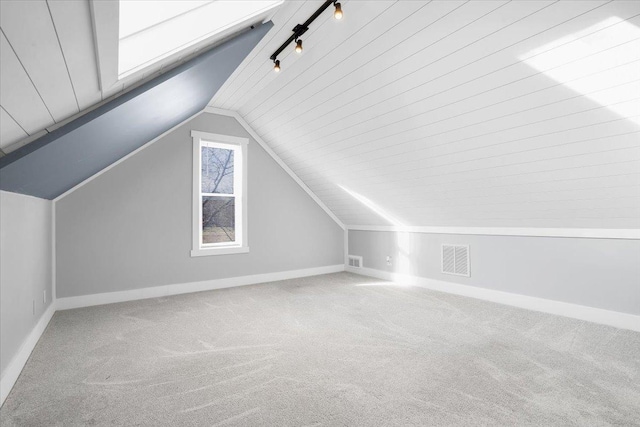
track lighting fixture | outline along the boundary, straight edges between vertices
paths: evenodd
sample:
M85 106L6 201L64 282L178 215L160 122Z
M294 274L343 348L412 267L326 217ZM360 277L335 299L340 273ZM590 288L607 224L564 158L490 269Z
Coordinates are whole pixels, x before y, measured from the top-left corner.
M270 58L274 63L274 72L280 72L280 62L277 58L280 53L290 44L294 41L296 42L295 51L297 53L302 53L303 50L301 36L309 29L309 25L324 12L327 8L333 4L335 8L334 17L337 21L343 18L343 12L340 3L335 0L327 0L302 24L297 24L293 29L293 34L272 54Z
M341 4L338 2L336 2L335 5L334 18L338 20L342 19L343 15L342 9L341 8Z

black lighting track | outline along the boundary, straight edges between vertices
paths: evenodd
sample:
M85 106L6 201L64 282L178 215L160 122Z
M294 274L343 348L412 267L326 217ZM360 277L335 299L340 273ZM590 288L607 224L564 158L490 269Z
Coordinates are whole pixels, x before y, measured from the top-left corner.
M316 19L331 5L335 5L336 11L334 15L337 19L341 19L342 15L341 4L335 0L327 0L302 24L297 24L293 29L293 34L269 57L276 65L276 71L279 71L279 62L277 59L278 55L293 42L298 40L309 28L309 25ZM299 43L299 47L301 48L301 43Z

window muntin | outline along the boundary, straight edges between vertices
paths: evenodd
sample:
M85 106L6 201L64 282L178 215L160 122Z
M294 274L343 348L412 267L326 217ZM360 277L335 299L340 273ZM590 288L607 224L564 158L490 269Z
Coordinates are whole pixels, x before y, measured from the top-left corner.
M192 131L194 151L194 240L192 256L222 253L248 252L246 233L246 151L247 139Z

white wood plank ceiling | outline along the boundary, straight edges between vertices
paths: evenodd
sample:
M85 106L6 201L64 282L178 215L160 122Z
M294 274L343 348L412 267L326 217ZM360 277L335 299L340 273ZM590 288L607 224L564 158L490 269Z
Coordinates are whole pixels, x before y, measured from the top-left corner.
M60 122L102 100L104 95L99 89L89 5L88 1L32 0L28 1L0 1L0 14L2 71L0 94L0 104L2 108L2 119L0 148L10 151L11 145L32 135L38 135L46 128Z
M130 89L189 59L201 49L209 47L228 33L215 34L205 38L199 37L196 44L189 44L173 53L165 55L139 72L100 87L91 10L89 0L1 0L0 5L0 53L1 57L0 100L0 155L7 153L35 139L66 120ZM118 7L117 0L111 0L111 4L103 1L100 6L108 5L108 13L102 16L104 22L117 38L118 22L110 13L114 11L117 18ZM269 13L270 2L265 1L265 14ZM154 7L163 7L163 1L156 1ZM116 61L113 68L115 74L118 66ZM102 62L108 62L107 57L103 55ZM104 70L110 69L103 63ZM114 48L117 55L117 44Z
M569 227L590 228L639 228L640 220L640 1L376 1L344 0L344 19L336 22L327 11L303 37L304 52L297 56L292 47L281 54L282 72L274 73L268 56L289 36L294 25L303 22L318 6L318 2L289 1L273 18L275 26L211 101L211 106L237 110L337 216L350 225Z

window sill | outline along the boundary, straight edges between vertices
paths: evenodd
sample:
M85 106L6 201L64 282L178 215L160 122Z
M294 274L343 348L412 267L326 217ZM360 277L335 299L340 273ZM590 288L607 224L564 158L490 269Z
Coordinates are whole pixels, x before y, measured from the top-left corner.
M191 257L208 256L221 255L236 254L245 253L249 253L249 247L220 247L216 248L202 248L191 250Z

